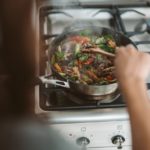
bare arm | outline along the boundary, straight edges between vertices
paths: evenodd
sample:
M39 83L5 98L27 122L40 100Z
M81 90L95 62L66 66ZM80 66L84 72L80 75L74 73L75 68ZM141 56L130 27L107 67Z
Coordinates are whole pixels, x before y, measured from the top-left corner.
M149 118L150 112L150 106L148 100L145 83L142 81L134 81L126 85L122 85L123 93L126 100L130 116L131 121L132 133L133 146L133 150L149 150L150 148L150 141L149 143L150 137L150 122Z
M147 54L143 54L145 53L138 52L132 47L128 47L126 48L122 48L118 50L117 56L115 61L116 67L116 72L120 85L122 92L127 104L131 122L132 135L133 145L133 150L149 150L150 148L150 121L149 117L150 113L150 104L146 86L145 81L146 77L148 76L150 68L150 56Z

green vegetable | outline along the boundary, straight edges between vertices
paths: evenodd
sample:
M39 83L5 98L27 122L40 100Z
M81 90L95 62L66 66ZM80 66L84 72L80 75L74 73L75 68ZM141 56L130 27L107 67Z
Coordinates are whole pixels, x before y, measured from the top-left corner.
M85 70L83 71L88 70L89 70L93 67L90 65L84 65Z
M97 41L95 43L97 44L106 43L106 41L104 37L101 37L95 40Z
M61 60L65 59L64 58L64 52L60 52L58 51L54 54L56 54L56 57L58 61Z
M103 36L106 41L111 39L112 40L113 40L113 36L109 34L107 35L103 35Z
M51 64L54 64L56 62L55 57L55 56L54 54L51 58Z
M62 51L60 45L58 48L58 51L55 52L56 57L58 61L65 59L64 58L65 53Z
M58 46L58 51L61 52L62 51L61 46Z
M108 84L108 81L104 80L103 80L99 82L100 85L104 85Z
M88 36L92 34L92 31L88 29L86 29L82 31L79 33L79 35L84 36Z
M106 51L111 53L115 53L115 49L111 47L107 46L109 45L103 44L99 44L99 48L100 48Z
M94 80L91 79L86 75L82 75L82 80L88 83L90 83Z
M95 61L96 59L96 63L97 62L101 61L102 59L101 55L97 54L96 57Z
M90 36L91 42L92 43L96 43L97 37L98 36Z
M67 75L64 73L58 73L62 76L65 77Z
M74 67L75 65L75 61L73 60L70 62L69 62L68 66L70 67Z
M80 51L81 45L80 44L76 44L75 47L75 55L77 55Z
M86 61L88 59L89 55L89 54L84 53L86 54L82 53L77 53L76 58L80 60L81 61Z
M80 53L77 53L76 56L76 58L78 58L82 56L84 54Z
M87 54L82 54L80 58L79 56L79 60L82 61L86 61L88 59L89 55Z
M118 80L114 79L110 81L112 83L117 81Z
M78 76L69 76L68 79L74 81L78 80Z

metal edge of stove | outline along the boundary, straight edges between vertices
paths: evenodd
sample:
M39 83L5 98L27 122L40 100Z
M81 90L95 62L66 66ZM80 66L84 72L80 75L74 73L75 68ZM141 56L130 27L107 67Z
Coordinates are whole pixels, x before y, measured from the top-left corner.
M94 105L96 106L91 105L90 107L90 105L80 106L65 106L67 107L63 106L59 107L60 106L55 107L55 106L50 108L50 107L41 106L40 104L40 106L43 110L50 111L56 111L54 110L59 111L64 111L75 110L90 109L98 109L113 108L119 108L127 106L124 104L116 104L118 105L113 104L115 105L111 104L109 105L101 105L103 106L99 105L101 106Z
M111 108L108 108L104 109L97 109L87 110L77 111L79 110L71 111L58 111L46 112L38 114L39 117L43 119L48 123L53 124L65 124L74 123L97 122L103 122L114 121L118 121L129 120L128 112L127 112L126 108L119 108L115 109Z
M100 8L98 7L105 8L109 8L107 7L112 8L114 6L121 7L119 8L130 7L140 7L144 6L145 8L145 6L149 7L150 5L150 1L144 0L146 1L141 1L137 2L133 1L127 2L128 1L120 2L119 4L118 0L116 4L115 2L113 3L111 2L107 3L99 2L101 1L95 2L91 4L91 2L78 2L80 1L65 3L65 4L60 2L59 4L56 0L55 4L54 1L52 2L49 0L37 0L37 5L41 8L43 7L51 9L52 8L71 8L69 7L74 8L92 8L90 7L96 8Z

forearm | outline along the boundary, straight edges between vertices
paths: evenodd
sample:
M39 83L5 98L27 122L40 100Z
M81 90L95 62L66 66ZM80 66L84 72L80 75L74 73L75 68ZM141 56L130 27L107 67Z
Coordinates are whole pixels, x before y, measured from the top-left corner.
M149 118L150 110L150 105L148 99L147 89L145 84L144 81L134 79L136 80L125 80L127 81L120 84L122 91L123 94L127 104L131 122L132 131L133 149L134 150L149 150L150 144L150 120L147 118Z

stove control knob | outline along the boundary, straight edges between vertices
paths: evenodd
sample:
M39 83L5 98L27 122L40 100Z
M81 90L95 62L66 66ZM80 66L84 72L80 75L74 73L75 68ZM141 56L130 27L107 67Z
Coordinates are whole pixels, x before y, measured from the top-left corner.
M112 137L112 143L116 145L117 145L118 150L119 149L122 149L122 143L126 142L125 141L125 138L124 137L120 135L115 135L117 136Z
M82 148L80 149L85 150L88 148L86 147L90 142L90 140L88 138L84 137L81 137L77 139L76 142L76 143L82 147Z

